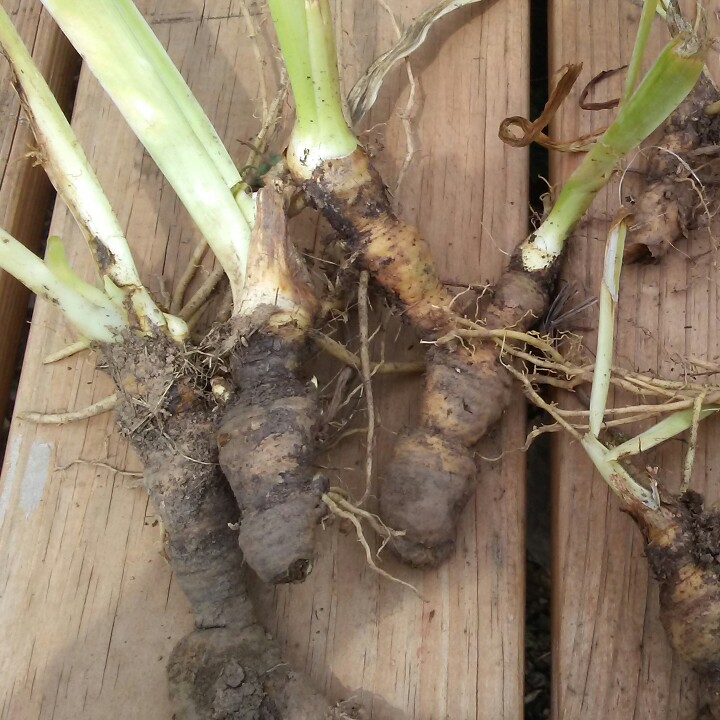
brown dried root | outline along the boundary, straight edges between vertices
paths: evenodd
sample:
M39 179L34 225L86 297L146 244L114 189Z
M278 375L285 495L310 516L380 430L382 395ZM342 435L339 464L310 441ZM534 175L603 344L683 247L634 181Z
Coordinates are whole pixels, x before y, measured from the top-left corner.
M90 460L79 458L77 458L64 465L55 467L53 472L59 472L64 471L78 464L99 467L110 471L117 475L136 478L143 478L143 471L130 471L122 469L104 461L98 460Z
M581 384L592 384L594 363L576 364L575 360L563 356L557 346L564 338L555 338L510 330L491 331L470 321L463 321L466 328L456 331L455 336L466 339L481 337L491 337L500 350L502 364L514 375L519 372L511 363L512 358L523 363L525 367L521 374L523 383L527 386L547 384L572 391ZM606 421L605 426L612 427L649 419L662 415L693 408L699 413L698 401L703 405L720 402L720 384L672 380L654 377L612 366L611 384L642 398L655 397L661 401L654 404L645 403L606 409L605 416L617 418ZM566 409L552 406L554 413L577 429L583 429L587 426L577 422L590 414L587 409ZM532 353L525 349L528 344L540 352ZM540 402L540 396L536 394L532 402ZM709 371L717 370L716 366L709 365ZM440 338L438 342L447 342L449 338Z
M368 70L355 84L348 96L352 125L357 125L362 118L374 104L385 76L397 62L408 57L424 42L429 30L434 23L448 13L460 7L478 2L483 2L483 0L439 0L418 16L405 30L397 42L391 49L375 60Z
M393 192L394 197L398 196L407 171L417 150L417 145L412 125L412 121L415 111L415 104L417 85L408 54L404 59L409 88L407 101L403 110L399 115L406 139L406 151ZM398 41L402 42L402 32L393 11L385 0L378 0L379 3L388 14Z
M197 314L210 297L224 276L224 271L221 265L217 265L211 272L189 301L185 304L179 312L179 316L184 320L188 321Z
M186 267L179 278L174 285L170 306L170 312L176 316L183 310L183 301L186 291L196 274L201 265L202 260L209 247L206 240L203 237L198 243L193 251Z
M356 505L361 506L367 499L371 491L372 483L373 461L375 442L375 410L369 350L368 289L369 275L368 271L361 271L358 289L358 312L360 335L360 346L361 374L368 419L366 442L365 467L365 488L362 496Z
M322 350L357 371L361 371L362 362L360 357L335 340L319 330L310 330L308 334L310 339ZM371 375L384 374L420 373L425 371L425 363L421 361L414 362L389 362L371 363Z
M392 575L378 566L373 559L373 555L364 533L360 518L367 520L370 525L377 534L385 539L375 555L379 555L388 541L392 538L398 538L404 536L404 531L397 531L387 527L378 515L365 510L347 500L343 492L337 488L332 488L322 495L322 499L332 514L348 521L354 526L358 540L365 551L367 562L372 570L383 577L410 589L421 599L423 599L416 587Z
M47 355L43 360L43 364L50 364L67 358L84 351L90 347L90 341L86 340L80 340L56 351Z
M115 408L119 400L118 395L115 393L107 397L82 409L73 411L58 413L22 412L18 414L18 418L25 421L40 424L50 424L59 425L88 419L112 410Z

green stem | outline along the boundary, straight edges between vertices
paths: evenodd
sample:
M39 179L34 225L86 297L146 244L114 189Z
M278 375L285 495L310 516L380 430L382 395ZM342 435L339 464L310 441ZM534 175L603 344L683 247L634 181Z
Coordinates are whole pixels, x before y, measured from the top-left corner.
M174 189L196 223L228 275L235 301L239 297L244 281L250 237L250 226L245 216L253 211L251 198L243 200L245 212L241 211L226 178L226 167L222 172L216 163L218 154L206 146L207 136L199 137L188 117L197 117L197 105L185 110L188 94L178 92L178 76L167 72L167 62L156 67L158 47L146 48L146 33L136 30L137 18L128 7L129 0L43 0L43 3L79 52Z
M606 406L612 371L615 324L615 314L619 293L619 285L627 226L626 217L622 217L619 221L615 222L609 231L606 247L603 277L600 293L597 349L589 409L589 433L598 438L601 428Z
M133 2L126 0L116 0L117 10L122 16L129 31L135 36L137 44L151 61L154 70L162 79L163 83L175 100L177 106L214 163L229 189L243 184L242 177L214 127L165 49ZM251 198L245 192L237 194L236 199L248 223L252 225L254 218L254 209Z
M658 4L658 0L644 0L636 38L626 76L622 94L621 103L626 102L634 92L648 39Z
M676 412L634 437L610 449L607 455L607 460L619 460L628 456L644 452L681 433L692 427L695 413L693 408ZM697 419L702 420L720 410L720 405L714 404L708 404L701 409Z
M72 269L67 259L61 239L57 236L49 236L47 243L47 247L45 255L45 265L61 282L71 287L92 303L101 306L107 306L109 301L122 306L124 298L121 294L118 302L111 298L98 288L82 280Z
M155 328L166 328L166 318L154 302L140 279L122 229L69 123L4 10L0 7L0 45L11 66L18 95L40 149L38 156L53 184L78 223L96 259L104 258L104 262L98 262L100 273L111 278L124 292L129 299L140 327L147 332Z
M522 246L523 264L528 271L546 269L561 254L564 244L572 229L589 207L598 191L607 183L625 154L639 145L667 119L691 91L701 74L707 45L705 41L692 34L681 33L667 44L633 95L622 105L618 114L606 131L596 142L564 185L553 208L538 230L529 237Z
M346 122L343 113L337 63L337 53L328 0L268 0L273 20L295 99L296 121L289 143L287 158L291 171L298 177L308 178L319 165L328 160L345 157L357 149L358 141Z
M646 507L653 510L659 509L659 500L656 493L644 487L637 482L618 461L609 459L607 448L596 438L587 433L582 440L583 447L598 471L614 493L620 498L625 507L632 507L634 502L638 501Z
M62 273L56 274L37 256L4 230L0 229L0 267L14 277L39 296L59 307L61 311L83 336L91 340L108 343L117 341L122 333L129 325L126 314L99 291L92 301L83 293L90 286L78 277Z
M296 128L300 128L302 132L312 133L316 119L316 109L305 4L305 0L268 0L268 5L292 89L296 111Z
M308 38L318 126L318 131L327 142L343 146L346 154L352 152L358 144L357 139L350 129L343 113L341 92L337 60L337 52L331 12L328 0L306 0Z

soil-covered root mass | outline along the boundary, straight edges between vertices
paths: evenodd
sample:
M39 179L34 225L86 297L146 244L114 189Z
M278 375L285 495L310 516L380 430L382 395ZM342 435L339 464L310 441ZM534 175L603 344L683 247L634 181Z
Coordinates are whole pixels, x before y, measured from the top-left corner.
M234 402L226 413L217 437L223 471L232 482L242 510L239 541L249 564L264 581L273 583L303 580L310 571L313 562L315 529L324 511L320 498L327 489L327 480L313 473L314 445L319 423L319 415L315 388L298 376L298 360L303 354L303 341L291 340L263 332L257 332L248 339L248 347L238 349L232 360L233 378L239 389Z
M454 549L457 524L461 513L476 485L475 445L500 418L511 400L512 378L500 362L500 352L495 343L479 340L433 348L429 354L419 425L401 436L385 469L380 499L381 516L388 526L406 530L406 535L391 540L391 546L402 559L414 566L429 567L437 565L449 556ZM530 273L519 269L519 259L513 255L509 268L500 279L492 301L485 313L485 328L490 329L512 328L516 330L529 330L546 312L558 262L544 272Z
M284 661L276 644L258 623L246 590L243 555L238 545L235 527L240 514L231 489L219 470L214 401L203 385L205 370L192 371L193 353L160 335L151 341L130 335L124 343L103 347L103 356L119 389L118 423L144 461L144 481L166 532L166 551L178 582L191 604L197 629L180 641L171 656L168 668L171 698L176 720L280 720L361 718L361 711L353 706L333 707L301 673L294 672Z
M222 342L237 391L228 403L217 437L220 463L237 499L242 514L239 541L248 563L263 581L273 583L303 581L311 570L314 556L314 533L325 508L320 498L327 489L327 481L314 473L313 462L319 414L316 388L304 374L302 365L307 351L307 331L312 325L318 305L304 265L287 234L283 189L271 182L257 194L257 210L244 294L225 331L228 337Z
M402 433L381 478L380 509L384 523L407 534L393 539L389 545L403 560L414 566L435 566L447 558L454 548L457 520L475 487L476 475L473 446L501 416L510 399L511 379L501 364L494 343L477 339L472 344L453 341L432 349L429 354L419 425ZM428 246L415 228L399 220L392 211L385 186L361 147L348 157L323 162L302 186L313 203L319 208L342 237L349 252L391 298L396 308L428 341L452 335L463 312L462 302L442 286ZM545 314L558 266L557 260L545 270L527 272L517 251L498 285L482 322L490 329L508 328L528 330Z
M247 626L228 625L223 628L198 630L185 637L175 648L170 659L168 669L173 705L178 711L178 717L195 720L348 720L366 717L361 708L351 700L332 707L310 684L305 676L292 670L281 656L275 643L269 640L263 629L257 623Z
M356 259L359 266L369 271L374 280L387 294L410 324L426 338L435 337L448 331L452 326L452 313L453 295L444 288L437 273L429 246L420 236L416 228L401 221L394 213L382 179L371 163L364 150L359 148L348 157L326 161L317 168L310 179L303 182L303 189L314 205L319 208L340 236L350 255Z
M645 186L636 201L633 210L633 222L628 234L624 260L631 262L654 260L662 256L679 240L688 236L691 230L708 225L717 208L709 199L705 182L715 185L717 181L718 163L717 148L720 143L720 107L715 107L720 99L720 95L709 78L703 75L685 100L665 123L662 135L649 151L650 155L645 172Z
M662 506L655 511L637 505L627 508L642 531L647 543L646 554L650 568L660 587L661 619L671 645L677 654L697 672L701 684L703 708L700 718L720 719L720 510L716 507L705 509L700 495L690 490L679 498L663 494Z

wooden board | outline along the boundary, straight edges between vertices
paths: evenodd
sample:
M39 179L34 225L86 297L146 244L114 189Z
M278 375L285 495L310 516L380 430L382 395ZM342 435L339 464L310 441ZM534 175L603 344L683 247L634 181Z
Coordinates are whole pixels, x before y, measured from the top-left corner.
M0 65L0 226L29 247L36 249L40 244L51 200L51 186L44 173L28 155L33 143L32 135L25 123L20 121L19 102L11 86L9 65L3 61ZM2 7L8 13L60 103L64 108L73 90L75 73L79 65L79 58L39 3L32 3L25 0L3 0ZM0 418L5 417L5 410L11 379L16 367L17 348L22 326L26 322L28 294L24 287L0 269L0 306L2 314L3 341L0 345Z
M695 677L671 652L658 618L658 587L649 576L641 535L628 516L619 511L618 505L577 444L559 435L554 447L553 717L568 720L655 718L677 720L696 717L697 691ZM622 367L674 379L693 376L687 360L693 356L717 362L720 351L716 254L707 232L698 232L677 244L658 264L624 267L617 330L617 361ZM551 4L551 70L581 59L585 64L578 86L563 108L553 130L557 137L571 138L608 123L609 114L580 112L576 104L582 86L599 72L628 62L637 25L638 9L627 0L598 3L581 0L554 0ZM582 296L597 295L608 222L619 206L617 183L599 197L574 236L565 273L579 288ZM719 424L716 419L703 423L691 486L713 502L719 497L717 480ZM686 443L677 440L645 456L644 463L662 468L664 481L677 488ZM565 156L553 158L553 183L561 183L575 165L576 159ZM618 97L621 81L620 77L596 89L596 99ZM648 51L651 56L667 41L667 33L658 22ZM591 329L597 321L596 309L577 323ZM623 185L623 199L636 191L637 185ZM593 332L585 333L585 342L594 347ZM629 404L629 398L616 396L616 404Z
M58 469L77 459L100 460L135 471L139 462L115 432L111 417L104 416L64 428L39 427L14 420L0 492L0 719L109 718L170 718L163 668L171 647L192 626L189 610L159 552L158 530L145 493L124 476L86 463ZM320 535L319 558L310 580L300 587L256 590L262 615L295 666L306 671L334 699L358 694L377 720L477 717L516 720L522 716L524 580L524 455L511 452L500 461L482 463L479 493L464 515L456 557L437 572L411 572L388 560L385 568L418 586L425 602L369 571L361 549L348 529L332 522ZM418 149L397 199L404 217L418 224L435 247L443 278L458 286L497 278L508 250L525 234L527 219L527 153L502 147L496 133L503 116L527 112L528 0L507 0L456 13L437 26L412 62L419 85L412 125ZM176 199L86 72L82 72L74 114L74 125L132 242L141 273L153 291L185 265L197 236ZM246 155L238 139L251 140L259 125L252 115L258 92L257 69L237 0L149 0L140 4L239 163ZM41 303L36 311L22 377L18 409L72 410L103 397L112 390L90 354L42 367L42 355L69 342L73 335L51 309ZM343 75L347 85L392 41L392 25L379 2L338 2ZM406 151L401 116L407 100L407 77L401 66L390 77L364 127L392 187ZM418 381L395 379L378 383L380 475L394 433L413 416ZM519 397L500 428L480 449L489 458L523 444L525 410ZM347 446L325 461L332 481L357 488L362 449ZM72 264L91 276L87 253L64 207L57 206L51 230L66 239ZM249 9L262 28L260 42L270 94L277 80L263 3L252 2ZM403 23L426 7L425 0L391 3ZM407 334L387 337L387 347L400 353L418 342Z

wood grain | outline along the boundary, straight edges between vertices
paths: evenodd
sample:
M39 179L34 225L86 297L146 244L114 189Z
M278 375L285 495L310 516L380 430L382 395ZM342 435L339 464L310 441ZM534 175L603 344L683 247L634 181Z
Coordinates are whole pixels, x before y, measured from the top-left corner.
M11 86L9 65L3 60L0 64L0 226L29 247L36 249L40 246L52 196L52 188L44 173L27 154L33 145L32 135L26 124L20 120L19 103ZM74 89L74 78L79 65L79 58L39 3L31 3L24 0L3 0L2 7L8 13L62 107L66 107ZM0 345L0 418L4 418L10 384L16 365L18 343L27 315L28 291L11 277L0 269L0 306L2 314L3 341Z
M0 712L1 720L93 718L144 718L170 718L163 668L170 648L191 626L190 612L159 552L158 530L145 493L119 474L86 464L55 470L75 459L99 459L137 471L138 461L115 432L112 419L106 416L66 428L45 428L14 420L0 491ZM482 462L479 492L463 518L457 555L438 572L412 573L388 559L385 568L418 587L425 601L371 573L349 528L331 522L320 534L319 558L310 580L297 588L255 588L263 618L297 668L304 669L334 699L358 693L376 720L455 718L519 719L522 714L524 579L524 455L511 450L524 444L525 410L519 397L496 432L481 448L483 456L497 457L510 448L501 461ZM496 131L503 116L527 112L528 0L508 0L458 12L438 25L412 63L420 87L412 123L418 148L397 200L404 217L418 223L435 248L443 278L456 285L497 279L507 251L525 234L527 219L527 153L502 147ZM130 238L140 270L152 290L176 276L188 258L197 235L178 202L87 73L82 72L74 114L75 128ZM240 163L246 152L238 141L251 139L259 126L252 114L258 91L257 73L237 0L148 0L140 5ZM73 338L53 310L40 303L35 313L18 399L18 409L55 410L82 407L112 390L90 354L43 367L40 358ZM343 77L348 85L393 39L391 24L380 3L338 1ZM407 96L406 72L399 66L389 79L366 123L367 139L392 187L406 151L401 119ZM378 380L380 473L395 431L414 419L418 380ZM360 480L362 448L347 445L323 462L333 481L354 489ZM72 264L91 277L88 255L65 209L57 206L51 229L66 239ZM248 6L262 28L260 40L269 87L277 83L269 26L259 1ZM417 351L417 340L406 333L386 336L388 355ZM391 4L403 23L425 8L424 0ZM321 240L324 227L309 219L302 224Z
M591 468L580 446L559 435L554 445L553 717L568 720L655 718L686 720L697 717L696 679L671 652L658 617L658 588L649 576L641 535ZM623 367L673 379L689 377L687 358L694 356L716 361L720 351L717 323L718 292L715 249L707 232L697 232L674 248L656 265L632 265L624 267L617 325L617 362ZM581 112L576 105L582 86L600 71L619 66L629 59L639 12L628 0L616 0L602 4L584 1L554 0L551 4L551 70L570 62L584 61L584 70L577 87L562 109L553 130L557 137L573 137L606 124L610 114ZM583 297L598 293L605 239L610 219L620 205L617 182L599 196L573 237L564 276L577 285ZM719 424L715 419L703 424L692 486L713 503L719 496L716 478ZM678 485L686 443L677 440L644 457L643 463L661 468L662 476L671 488ZM560 184L571 171L577 160L566 156L553 158L553 183ZM597 310L579 319L588 346L593 348ZM619 96L621 78L600 85L595 91L597 100ZM658 21L647 53L651 56L667 41L667 33ZM624 199L641 190L631 172L621 190ZM616 395L615 404L629 404L630 398ZM633 167L640 167L641 157L633 157Z

